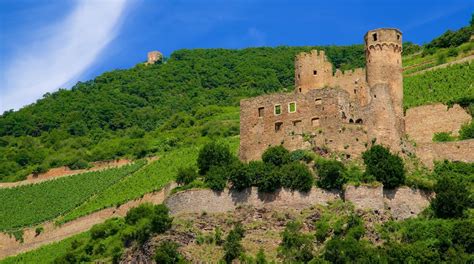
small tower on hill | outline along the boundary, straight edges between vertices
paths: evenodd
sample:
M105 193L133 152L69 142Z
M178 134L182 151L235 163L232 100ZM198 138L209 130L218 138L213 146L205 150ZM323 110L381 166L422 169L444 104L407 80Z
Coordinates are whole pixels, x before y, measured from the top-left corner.
M332 65L327 59L325 55L324 51L313 50L309 53L304 52L299 54L295 57L295 86L298 92L305 93L311 89L320 89L325 87L329 85L332 77L333 76Z
M149 51L147 55L147 63L145 64L155 64L157 62L162 61L163 57L162 53L158 51Z

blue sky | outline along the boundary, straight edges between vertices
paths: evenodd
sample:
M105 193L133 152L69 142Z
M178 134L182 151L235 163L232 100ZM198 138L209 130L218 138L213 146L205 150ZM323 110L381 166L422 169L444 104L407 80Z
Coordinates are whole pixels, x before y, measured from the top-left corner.
M457 29L468 24L474 8L474 1L468 0L419 1L413 0L320 1L240 0L205 0L201 1L155 0L0 0L0 111L19 108L24 105L34 102L44 94L61 88L69 88L77 82L91 79L105 71L130 67L145 60L147 51L160 50L167 56L175 50L185 48L240 48L260 46L297 45L344 45L362 43L363 34L370 29L381 27L396 27L401 29L406 40L421 44L427 42L449 29Z

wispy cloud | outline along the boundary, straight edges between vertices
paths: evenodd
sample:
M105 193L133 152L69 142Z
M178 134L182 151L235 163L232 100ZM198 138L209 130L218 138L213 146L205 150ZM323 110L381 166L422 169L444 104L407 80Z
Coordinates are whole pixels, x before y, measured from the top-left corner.
M81 75L99 56L101 52L116 37L129 0L80 0L75 3L74 9L62 21L38 30L32 28L32 32L36 32L32 43L19 43L19 52L13 56L14 60L7 63L0 98L0 110L16 109L33 102L47 92L52 92Z

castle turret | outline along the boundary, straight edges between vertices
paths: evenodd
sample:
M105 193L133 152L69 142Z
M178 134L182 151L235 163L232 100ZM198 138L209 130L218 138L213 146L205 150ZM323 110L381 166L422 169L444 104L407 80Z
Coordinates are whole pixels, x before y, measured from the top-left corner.
M163 56L161 52L157 51L149 51L147 55L147 63L145 64L153 64L162 60L163 58Z
M384 143L389 145L396 150L404 131L403 106L403 91L402 60L401 56L402 48L402 33L397 29L385 28L368 31L364 38L365 42L366 62L366 80L370 88L370 100L373 107L378 105L377 109L372 108L373 112L371 113L373 121L372 128L375 137Z
M304 52L297 55L295 59L295 85L296 91L304 93L312 89L318 89L323 88L329 85L333 75L332 72L332 65L327 59L325 55L324 51L313 50L309 53Z

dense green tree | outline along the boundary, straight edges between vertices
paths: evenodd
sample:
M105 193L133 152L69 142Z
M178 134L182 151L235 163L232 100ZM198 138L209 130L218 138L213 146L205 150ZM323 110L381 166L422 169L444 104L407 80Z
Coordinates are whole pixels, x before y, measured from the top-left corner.
M225 262L228 263L232 263L232 261L240 256L244 251L244 249L241 243L241 241L245 234L245 231L240 223L237 223L232 230L228 234L223 246L225 252L224 257Z
M405 173L403 161L398 155L391 154L388 149L380 145L373 145L370 149L363 153L362 157L366 166L366 174L371 175L376 179L384 184L385 187L392 188L402 185L405 181Z
M318 186L325 189L341 189L343 185L347 182L345 175L345 168L343 163L335 160L321 160L316 162L315 166L319 177L318 182Z
M462 176L454 173L444 173L435 185L435 189L436 197L432 200L431 204L433 208L436 215L441 218L462 217L463 213L468 207L472 207L472 200L468 187L466 183L462 178Z
M276 166L280 166L286 164L290 161L290 152L281 145L277 145L279 146L270 147L266 150L264 152L262 155L262 159L264 163L272 164Z
M182 185L186 185L192 182L197 179L198 175L198 174L195 167L194 166L191 166L187 167L183 167L179 168L177 174L176 179L176 183Z
M201 175L205 175L209 171L212 166L227 166L231 164L235 159L231 153L229 147L215 142L212 142L207 144L200 150L197 161L198 168Z
M298 162L291 162L293 163L286 164L281 167L280 171L282 175L281 182L283 187L304 192L309 192L314 184L314 177L308 167Z
M156 262L156 263L165 264L179 264L188 263L184 258L178 251L179 246L180 245L175 242L171 241L162 241L156 249L154 258Z

